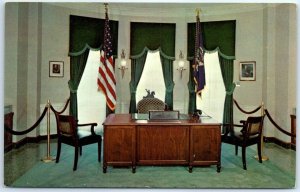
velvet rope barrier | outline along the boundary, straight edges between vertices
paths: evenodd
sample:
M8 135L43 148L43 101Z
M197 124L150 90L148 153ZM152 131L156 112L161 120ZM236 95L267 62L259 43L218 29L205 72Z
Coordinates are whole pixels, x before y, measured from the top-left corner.
M278 130L287 135L292 137L296 137L296 134L293 134L286 131L279 126L272 118L269 113L267 109L265 109L265 112L267 116L271 122Z
M70 101L70 98L69 98L66 103L63 109L60 111L55 110L51 104L50 106L51 110L55 113L60 114L64 113L64 112L66 109Z
M264 109L265 113L271 122L278 130L287 135L292 137L296 137L296 134L293 134L286 131L279 126L273 119L267 109ZM254 113L259 110L262 106L262 105L257 108L254 110L250 112L247 112L240 107L235 99L234 98L234 102L238 108L238 109L244 113L249 114Z
M29 128L23 131L16 131L11 129L6 126L4 126L5 130L14 135L23 135L28 133L32 131L38 126L45 116L48 108L48 106L46 106L43 111L41 115L34 125L33 125ZM68 99L64 107L60 112L55 110L51 104L50 106L51 110L56 113L60 114L64 112L66 109L70 101L70 99Z
M43 119L47 111L48 107L45 107L42 114L37 121L33 126L23 131L15 131L11 129L6 126L4 126L5 128L5 130L14 135L23 135L28 133L35 129L40 123Z
M258 106L257 108L252 111L246 112L248 111L243 110L239 105L235 99L234 98L234 102L239 110L244 113L247 114L251 114L257 112L260 108L261 110L262 105Z

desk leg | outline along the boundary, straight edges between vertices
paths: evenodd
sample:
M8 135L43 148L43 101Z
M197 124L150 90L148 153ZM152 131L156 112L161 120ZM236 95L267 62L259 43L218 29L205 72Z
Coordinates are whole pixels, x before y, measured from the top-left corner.
M136 171L136 166L134 164L132 167L132 173L135 173Z
M192 173L193 166L190 165L189 168L189 173Z
M221 167L220 163L218 164L217 165L217 172L220 173Z
M103 173L106 173L107 171L107 167L106 163L103 163Z

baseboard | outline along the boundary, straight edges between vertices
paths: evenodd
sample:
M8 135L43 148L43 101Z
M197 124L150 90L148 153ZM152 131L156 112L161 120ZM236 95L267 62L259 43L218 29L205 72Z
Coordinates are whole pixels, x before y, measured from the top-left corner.
M7 150L4 151L7 152L14 148L15 149L17 149L21 147L22 146L23 146L28 143L39 143L41 141L47 140L47 135L43 135L43 136L32 137L28 137L24 138L21 140L17 142L13 143L12 147ZM54 139L57 138L57 134L53 135L52 136L51 134L50 139Z
M296 145L289 143L283 141L278 139L279 138L271 137L265 137L263 138L264 142L269 143L274 143L287 149L292 149L296 151Z

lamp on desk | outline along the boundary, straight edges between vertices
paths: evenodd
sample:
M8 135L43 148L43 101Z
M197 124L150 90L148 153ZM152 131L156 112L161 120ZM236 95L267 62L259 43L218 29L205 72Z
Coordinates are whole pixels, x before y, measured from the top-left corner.
M185 63L183 54L181 50L180 51L178 65L179 68L176 69L180 72L180 77L182 80L182 72L187 69L184 68Z
M122 78L124 77L125 71L125 70L129 68L126 67L127 63L125 57L126 56L125 53L124 49L122 49L121 58L119 66L118 70L119 68L121 70Z

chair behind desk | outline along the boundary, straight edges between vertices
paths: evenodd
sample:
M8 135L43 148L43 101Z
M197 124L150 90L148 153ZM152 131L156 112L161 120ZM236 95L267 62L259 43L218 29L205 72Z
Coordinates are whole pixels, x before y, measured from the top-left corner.
M157 98L144 98L138 102L137 105L137 109L138 113L147 113L151 110L165 110L166 108L166 104L162 101Z

